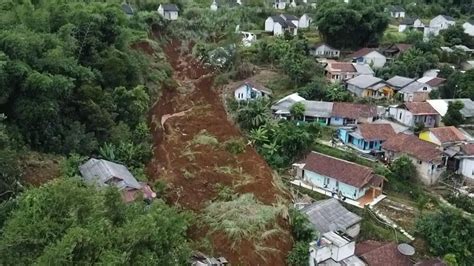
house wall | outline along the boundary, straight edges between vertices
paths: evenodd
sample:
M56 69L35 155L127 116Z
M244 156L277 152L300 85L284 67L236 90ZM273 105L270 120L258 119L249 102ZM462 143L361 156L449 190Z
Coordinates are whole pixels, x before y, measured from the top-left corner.
M425 127L432 128L436 126L437 122L437 116L435 115L416 115L418 116L413 116L413 125L416 125L420 123L424 124Z
M336 261L337 262L345 259L353 255L354 255L355 249L355 241L352 241L347 244L341 247L332 246L334 247L333 250L332 259Z
M305 14L301 16L297 25L298 25L299 28L308 28L310 24L310 19L311 21L310 17Z
M386 57L382 55L376 51L373 51L363 57L365 63L366 63L373 66L373 68L380 68L384 66L386 62Z
M463 24L464 32L469 35L472 36L474 36L474 25L471 24L467 22Z
M178 16L178 12L174 11L168 11L164 12L164 13L163 17L168 20L177 20Z
M304 180L305 180L325 190L335 192L337 195L340 190L341 195L351 199L356 200L365 195L367 188L362 188L360 189L344 183L340 182L333 178L325 176L306 170L304 172Z
M272 18L270 17L265 20L265 31L268 32L273 32L274 30L274 22Z
M403 32L407 29L407 25L403 24L400 24L399 27L399 32Z
M354 225L348 228L347 228L345 233L354 238L359 235L360 231L360 223L358 223Z
M321 45L316 49L310 51L310 54L314 56L328 58L335 58L339 57L340 53L340 51L338 50L334 50L325 45Z
M274 4L274 8L282 10L286 8L286 2L275 2Z
M464 176L472 181L474 181L474 158L463 158L460 160L460 164L458 172Z
M161 5L160 5L157 10L158 13L162 16L164 16L164 11Z
M353 78L357 76L357 73L351 72L332 72L328 71L326 75L327 79L328 79L333 83Z
M338 247L334 245L330 245L322 247L317 247L317 241L310 243L309 254L310 254L309 259L309 266L315 266L324 261L331 258L335 261L338 262L347 258L354 255L355 249L355 241L352 241L341 247Z
M338 136L338 137L344 144L348 142L349 136L349 129L341 128L337 130Z
M348 90L352 93L359 97L363 97L364 95L363 96L364 92L364 89L352 84L348 84L347 87Z
M392 161L395 160L403 155L407 156L412 162L417 170L418 178L423 184L427 185L431 185L435 184L438 180L444 169L438 166L442 165L434 164L427 162L421 161L409 155L402 153L395 153L387 151L386 150L385 154L388 159Z
M412 113L407 110L400 108L390 108L389 112L392 117L399 122L405 125L410 127L414 126L413 115Z
M425 27L424 23L419 19L416 19L414 22L414 23L413 27L417 28L421 28Z
M265 96L265 94L260 91L253 91L251 87L245 84L244 84L238 88L234 91L234 95L235 99L240 101L253 99L260 98Z
M283 33L283 29L281 25L282 24L276 23L274 23L273 33L275 37L276 36L283 35L284 31Z

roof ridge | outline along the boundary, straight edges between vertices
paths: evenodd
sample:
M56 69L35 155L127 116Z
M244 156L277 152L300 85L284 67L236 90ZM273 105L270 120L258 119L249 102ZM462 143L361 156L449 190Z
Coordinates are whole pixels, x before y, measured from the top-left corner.
M310 151L313 153L321 155L335 159L343 162L347 162L347 163L362 167L362 168L366 168L368 170L372 171L373 174L373 169L369 167L349 161L332 156L322 153L314 151Z

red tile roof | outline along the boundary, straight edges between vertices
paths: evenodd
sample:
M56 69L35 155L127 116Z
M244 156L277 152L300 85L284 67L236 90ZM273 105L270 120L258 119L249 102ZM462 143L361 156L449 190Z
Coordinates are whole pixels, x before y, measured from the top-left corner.
M395 46L399 49L400 53L402 53L407 50L411 48L413 46L410 44L398 43L400 44L395 44Z
M447 266L447 264L443 262L443 261L438 258L435 258L433 259L421 261L415 264L415 266Z
M330 63L330 67L333 71L348 72L356 72L356 70L352 63L344 62L332 62L334 63Z
M424 83L432 87L437 87L444 83L447 80L445 79L436 77Z
M356 244L355 254L365 261L368 265L373 266L409 266L413 265L409 258L398 251L397 244L393 243L383 243L371 240L367 240Z
M370 117L375 117L377 114L377 110L376 106L362 104L346 103L340 102L335 102L333 105L332 114L333 116L353 119L357 119L361 117L367 118Z
M461 147L462 150L465 155L474 155L474 143L468 143L470 144L465 144L462 146Z
M359 124L358 128L361 134L364 139L369 141L372 140L386 140L396 134L393 128L390 124Z
M400 133L390 138L382 144L382 148L386 150L398 153L406 154L416 158L419 160L427 162L431 161L435 161L437 162L441 161L442 152L438 150L436 145L432 143L422 140L413 135L409 135L402 133Z
M305 165L303 169L322 175L333 178L341 182L358 188L362 188L370 182L374 176L373 170L371 168L363 166L347 161L315 152L310 152L304 161Z
M404 104L409 111L415 115L437 115L439 114L429 103L425 102L406 102L408 103L404 103Z
M350 55L350 57L355 58L363 57L364 56L373 51L377 51L376 50L375 48L362 48Z
M467 140L465 136L460 130L453 126L448 126L450 127L445 127L431 128L430 131L441 143L456 142Z

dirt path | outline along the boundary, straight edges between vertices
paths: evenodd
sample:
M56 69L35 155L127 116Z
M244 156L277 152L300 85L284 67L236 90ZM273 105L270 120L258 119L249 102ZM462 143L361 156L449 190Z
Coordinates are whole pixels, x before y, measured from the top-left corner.
M148 168L150 175L157 180L164 180L168 185L167 198L169 202L198 213L218 194L217 184L231 187L238 193L252 193L261 202L268 205L275 204L285 197L285 193L274 183L272 170L251 146L246 146L244 153L235 155L226 150L223 143L231 139L242 138L241 133L228 119L220 97L212 88L213 76L211 71L189 56L181 55L178 42L172 42L163 49L174 70L174 78L178 86L164 90L160 99L154 106L150 115L154 138L154 157ZM254 245L247 240L243 240L231 249L229 240L224 234L217 232L210 233L206 228L195 228L189 235L198 242L204 237L210 240L214 256L225 256L233 265L284 265L286 255L291 248L292 242L286 221L282 219L277 224L286 231L286 237L271 237L263 242L268 247L274 251L262 253L254 249ZM194 138L204 133L218 140L218 145L203 145L194 143ZM161 126L163 115L167 117Z

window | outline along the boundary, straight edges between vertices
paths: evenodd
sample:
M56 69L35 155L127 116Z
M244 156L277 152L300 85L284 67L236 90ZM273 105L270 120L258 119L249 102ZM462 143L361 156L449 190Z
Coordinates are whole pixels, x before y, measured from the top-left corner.
M420 160L418 160L418 164L422 164L422 161Z
M427 121L427 116L424 116L424 123L428 122Z
M399 119L400 121L402 117L402 113L400 111L399 115Z
M336 181L336 187L339 188L339 183L340 182Z

